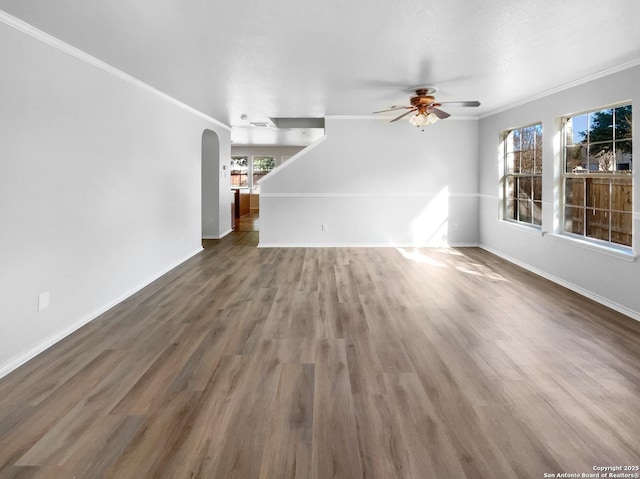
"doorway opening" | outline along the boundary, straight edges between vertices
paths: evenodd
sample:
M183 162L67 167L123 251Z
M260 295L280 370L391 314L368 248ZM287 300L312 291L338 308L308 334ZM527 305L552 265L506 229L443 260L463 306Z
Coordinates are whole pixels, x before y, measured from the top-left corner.
M234 194L234 231L259 231L260 189L260 180L278 165L278 161L275 156L257 155L232 155L230 165L231 188Z
M227 206L223 206L220 197L221 190L220 159L220 145L218 136L213 130L203 130L202 141L201 184L201 230L203 239L218 239L226 234L232 227L230 220L231 213Z

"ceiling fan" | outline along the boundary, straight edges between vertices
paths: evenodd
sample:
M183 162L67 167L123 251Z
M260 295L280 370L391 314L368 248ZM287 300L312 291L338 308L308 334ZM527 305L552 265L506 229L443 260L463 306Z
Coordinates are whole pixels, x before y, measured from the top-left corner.
M411 106L391 106L389 109L373 112L374 114L400 110L408 110L389 122L394 122L414 112L416 114L410 117L409 122L417 127L422 127L434 123L440 119L445 119L452 115L440 109L441 106L460 107L476 107L480 106L480 101L458 101L438 102L433 95L437 90L435 87L419 87L415 89L415 95L410 98Z

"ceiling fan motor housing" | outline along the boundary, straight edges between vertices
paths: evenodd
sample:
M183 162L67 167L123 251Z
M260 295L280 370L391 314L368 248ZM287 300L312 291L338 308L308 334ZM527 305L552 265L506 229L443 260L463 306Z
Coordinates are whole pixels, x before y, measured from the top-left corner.
M416 90L417 96L411 97L410 102L412 106L418 109L419 113L426 113L433 108L439 106L435 101L435 97L431 95L428 95L426 90Z

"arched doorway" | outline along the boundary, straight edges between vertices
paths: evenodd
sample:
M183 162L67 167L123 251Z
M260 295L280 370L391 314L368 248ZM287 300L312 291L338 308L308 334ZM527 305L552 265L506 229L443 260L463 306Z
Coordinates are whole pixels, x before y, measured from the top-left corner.
M202 237L204 239L218 239L221 235L220 226L221 222L220 193L220 144L218 136L214 131L206 129L203 133L202 137L201 188Z

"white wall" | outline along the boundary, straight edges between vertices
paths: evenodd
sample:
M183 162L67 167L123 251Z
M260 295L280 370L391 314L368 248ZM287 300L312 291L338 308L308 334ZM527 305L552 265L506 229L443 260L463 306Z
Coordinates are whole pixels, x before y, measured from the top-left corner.
M201 147L203 130L210 129L219 135L222 159L230 157L230 132L221 125L133 81L111 73L58 48L14 28L0 21L0 61L4 68L0 80L0 326L0 376L201 249ZM50 292L50 308L37 312L39 293Z
M278 165L282 164L282 157L291 157L304 149L304 147L298 146L234 146L231 147L231 156L247 156L250 160L252 156L274 156Z
M640 99L640 66L577 86L481 120L480 127L480 242L488 249L640 320L640 296L637 291L640 280L640 264L621 254L612 255L601 249L586 247L577 242L568 240L560 234L560 211L554 206L559 198L562 162L560 135L560 116L598 108L622 101ZM499 145L501 132L506 129L522 126L539 121L543 123L543 235L538 231L504 222L499 220L500 203L498 199L501 158ZM640 251L640 189L638 185L639 172L634 170L634 250L636 254ZM638 159L639 115L638 105L634 104L634 153L634 157Z
M325 125L326 136L262 180L260 245L398 245L477 244L477 162L478 122L474 120L445 120L426 128L423 132L405 122L391 124L383 119L327 118ZM327 224L327 231L322 231L322 224Z
M221 157L220 138L214 131L208 129L203 132L202 141L202 176L201 180L202 190L202 239L219 239L232 231L234 221L232 207L233 198L230 189L230 156ZM225 155L229 151L225 149Z

